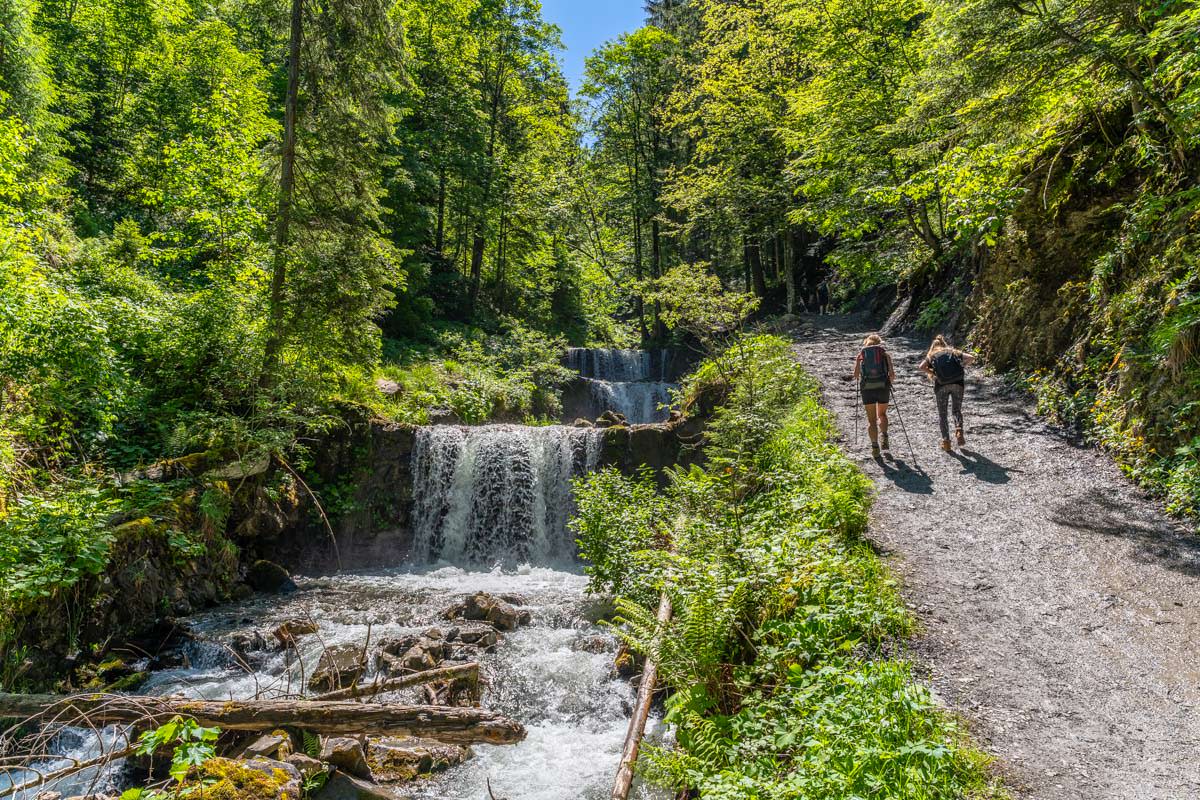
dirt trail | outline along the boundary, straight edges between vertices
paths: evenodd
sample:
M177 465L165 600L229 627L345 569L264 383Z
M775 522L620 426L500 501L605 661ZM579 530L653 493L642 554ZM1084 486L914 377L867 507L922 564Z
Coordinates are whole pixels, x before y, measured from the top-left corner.
M815 317L816 334L799 337L796 350L804 365L820 379L851 450L879 488L869 533L902 578L905 598L924 624L911 656L947 703L968 718L975 739L996 756L1017 797L1041 800L1192 800L1200 795L1200 539L1163 514L1100 453L1076 446L1034 417L1026 402L995 379L971 370L966 403L968 445L959 455L942 454L931 388L916 370L925 342L897 336L888 341L898 374L896 394L917 457L912 458L896 415L892 415L892 458L872 460L861 420L859 447L854 446L856 399L851 385L841 380L867 328L863 319Z

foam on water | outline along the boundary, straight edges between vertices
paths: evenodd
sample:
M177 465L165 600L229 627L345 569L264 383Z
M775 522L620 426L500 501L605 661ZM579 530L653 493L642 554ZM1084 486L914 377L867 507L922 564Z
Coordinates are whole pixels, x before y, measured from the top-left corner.
M287 598L263 598L194 617L193 629L220 650L238 633L257 630L266 634L282 620L309 615L320 627L320 634L300 639L300 662L272 652L254 662L254 675L248 675L231 656L225 660L209 658L188 668L158 673L144 691L218 699L276 695L299 688L303 675L310 675L323 645L364 642L370 625L371 641L446 624L440 613L466 594L478 591L521 596L533 618L531 626L504 635L494 654L483 656L483 673L488 684L482 704L521 721L529 729L526 740L514 746L475 746L472 760L439 776L402 787L402 793L417 800L486 800L489 778L497 796L515 800L561 800L566 797L607 798L616 769L635 694L631 685L611 675L616 639L594 623L605 603L585 596L586 578L577 572L525 565L513 570L472 571L439 563L424 569L301 580L301 591ZM669 797L640 787L636 798ZM397 701L416 700L412 692L390 696Z
M567 524L574 510L571 480L596 467L603 432L559 426L541 427L493 425L480 427L433 426L419 429L413 454L414 506L414 560L418 563L490 564L499 561L510 563L566 564L575 557L575 544Z

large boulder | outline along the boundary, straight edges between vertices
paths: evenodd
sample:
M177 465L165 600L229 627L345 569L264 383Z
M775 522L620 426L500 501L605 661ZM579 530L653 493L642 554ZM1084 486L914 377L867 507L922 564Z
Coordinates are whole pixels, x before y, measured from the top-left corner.
M437 667L446 656L446 643L437 630L438 639L427 635L411 640L406 639L388 643L378 654L378 669L391 677L423 671ZM397 655L393 654L400 645L408 643L412 641L408 648Z
M355 645L345 644L328 647L322 654L308 684L309 689L316 692L328 692L349 686L362 677L366 670L366 665L363 659L363 649Z
M273 562L261 559L254 562L247 571L246 582L250 587L257 591L267 593L280 593L296 591L297 587L287 570Z
M305 635L316 633L319 629L315 622L305 619L289 619L276 628L273 635L282 644L287 644Z
M253 758L257 757L270 758L278 757L286 759L290 752L290 742L287 736L280 732L263 735L249 743L243 750L241 756L243 758ZM281 754L281 750L286 751Z
M387 787L365 781L336 771L329 779L321 790L311 796L313 800L406 800L401 796Z
M460 764L471 756L471 752L468 748L421 739L384 737L372 739L368 742L367 755L371 768L378 781L394 783L409 781L419 776L438 772Z
M358 740L346 737L327 737L322 741L320 760L331 765L342 772L356 777L371 781L375 781L371 768L368 763L362 745Z
M446 611L444 615L447 619L461 619L486 622L499 631L513 631L522 623L522 614L512 605L497 597L484 592L478 592Z

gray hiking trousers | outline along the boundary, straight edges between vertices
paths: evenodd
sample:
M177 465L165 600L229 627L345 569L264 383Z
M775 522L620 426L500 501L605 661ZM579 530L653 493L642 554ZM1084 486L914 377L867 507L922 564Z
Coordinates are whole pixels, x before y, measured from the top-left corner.
M965 387L964 383L956 383L937 386L935 390L942 440L950 440L948 413L952 402L952 410L954 418L956 431L963 429L963 420L962 409Z

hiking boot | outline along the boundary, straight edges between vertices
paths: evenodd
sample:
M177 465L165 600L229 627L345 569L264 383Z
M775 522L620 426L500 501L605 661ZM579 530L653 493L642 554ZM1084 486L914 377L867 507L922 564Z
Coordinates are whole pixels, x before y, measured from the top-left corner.
M871 449L873 457L878 457L881 455L881 451L879 443L875 442L871 442Z
M966 439L964 433L962 429L958 429L956 432L957 443L960 448L966 446Z
M942 449L948 453L953 452L953 447L949 439L943 439L941 445Z
M889 438L887 433L881 433L881 442L880 446L882 450L886 451L890 450Z

